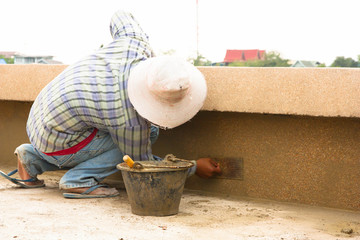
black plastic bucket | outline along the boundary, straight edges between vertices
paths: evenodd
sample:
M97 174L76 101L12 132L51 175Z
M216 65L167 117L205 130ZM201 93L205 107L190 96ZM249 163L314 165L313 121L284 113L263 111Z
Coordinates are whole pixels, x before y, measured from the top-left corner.
M194 163L188 162L151 161L141 161L142 169L131 168L125 163L118 164L117 168L121 170L124 183L131 206L131 210L133 214L144 216L164 216L173 215L178 213L181 198L187 176L188 168L192 167Z

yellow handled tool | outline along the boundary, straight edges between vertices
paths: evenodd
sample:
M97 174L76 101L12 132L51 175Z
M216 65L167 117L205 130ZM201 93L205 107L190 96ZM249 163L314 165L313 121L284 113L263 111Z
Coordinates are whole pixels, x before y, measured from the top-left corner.
M126 155L123 157L124 163L125 161L127 165L131 168L133 168L134 162L128 155Z

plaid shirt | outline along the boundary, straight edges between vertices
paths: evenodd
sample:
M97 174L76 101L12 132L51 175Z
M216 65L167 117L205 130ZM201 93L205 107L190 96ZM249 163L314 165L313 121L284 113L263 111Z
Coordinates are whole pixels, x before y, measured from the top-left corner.
M152 56L152 51L148 42L148 38L131 14L120 11L112 16L110 28L114 41L107 46L98 50L93 54L70 66L46 86L37 97L31 109L27 123L27 132L32 145L42 152L49 153L70 148L87 138L93 132L94 128L109 132L113 140L118 146L121 152L129 155L135 160L148 160L153 159L150 140L150 131L148 122L137 113L130 102L127 91L127 83L130 71L139 62Z

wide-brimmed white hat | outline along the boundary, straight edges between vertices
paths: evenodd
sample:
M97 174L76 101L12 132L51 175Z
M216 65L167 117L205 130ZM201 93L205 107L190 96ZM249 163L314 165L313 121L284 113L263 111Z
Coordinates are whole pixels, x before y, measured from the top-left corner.
M131 70L128 82L128 92L130 100L137 112L144 118L156 125L167 128L173 128L182 124L190 120L201 108L205 100L207 91L206 82L203 76L199 70L191 64L178 58L169 56L162 56L148 59L141 62Z

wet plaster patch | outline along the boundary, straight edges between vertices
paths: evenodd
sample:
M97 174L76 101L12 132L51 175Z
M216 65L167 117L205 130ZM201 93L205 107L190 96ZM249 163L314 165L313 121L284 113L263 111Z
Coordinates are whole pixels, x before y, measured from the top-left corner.
M230 239L293 239L299 240L322 239L360 239L360 212L346 211L333 209L282 203L271 201L210 195L199 192L185 190L182 197L179 214L173 216L163 217L145 217L132 214L129 202L125 190L120 188L120 196L112 199L96 199L78 200L64 199L58 185L60 175L49 174L44 176L47 187L40 189L20 189L4 179L0 179L0 235L2 239L117 239Z

